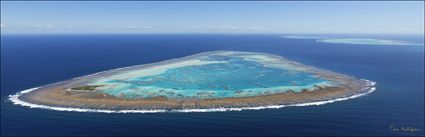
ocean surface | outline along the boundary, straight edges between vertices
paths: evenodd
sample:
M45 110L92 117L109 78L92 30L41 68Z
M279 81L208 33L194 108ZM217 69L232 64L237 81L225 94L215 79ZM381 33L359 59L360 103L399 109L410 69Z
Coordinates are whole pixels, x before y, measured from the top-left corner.
M410 35L321 35L319 37L371 38L407 41L411 43L421 43L414 45L380 45L328 43L322 43L313 38L300 39L284 38L284 34L252 34L246 35L230 34L95 34L49 35L1 35L1 135L42 136L50 135L54 136L67 135L104 135L113 136L136 135L234 135L264 135L268 136L277 135L334 135L338 136L357 135L401 135L424 136L424 46L419 44L424 43L424 36ZM276 109L249 110L221 112L172 113L98 113L66 112L24 107L14 104L8 100L8 96L24 90L102 71L129 66L156 62L213 50L226 50L260 52L275 54L308 65L377 82L375 91L365 96L344 101L315 106L287 107ZM419 129L412 132L397 130L402 128Z

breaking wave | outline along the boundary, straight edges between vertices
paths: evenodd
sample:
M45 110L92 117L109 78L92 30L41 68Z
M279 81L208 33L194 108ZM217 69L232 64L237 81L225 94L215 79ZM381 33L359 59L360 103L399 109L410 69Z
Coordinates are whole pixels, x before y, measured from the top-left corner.
M226 107L220 108L196 109L152 109L130 110L118 110L96 109L77 108L65 107L58 107L43 105L35 104L23 101L18 98L22 95L28 93L41 87L38 87L24 90L13 95L9 95L9 100L13 102L13 104L33 108L37 108L53 110L60 111L83 112L89 112L112 113L149 113L172 112L177 113L200 112L216 112L235 111L250 110L273 109L277 109L285 107L298 106L309 106L322 105L355 98L366 95L376 90L377 89L373 86L377 83L372 81L361 79L367 82L367 85L363 88L361 93L339 98L336 98L331 100L319 101L304 103L281 105L260 106L254 107L246 107L224 108Z

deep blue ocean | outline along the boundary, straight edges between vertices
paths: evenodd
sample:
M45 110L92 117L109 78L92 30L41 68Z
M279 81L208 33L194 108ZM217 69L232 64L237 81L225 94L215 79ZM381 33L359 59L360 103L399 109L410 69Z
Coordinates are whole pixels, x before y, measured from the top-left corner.
M1 35L1 135L41 136L88 135L116 136L135 135L223 135L242 136L257 135L269 136L276 135L334 135L338 136L355 135L363 136L368 135L407 135L424 136L424 46L359 45L319 43L312 39L289 39L280 37L276 34L251 34L247 35L229 34L96 34L49 35ZM7 99L9 95L27 89L57 82L106 70L134 65L149 63L190 55L211 50L225 50L248 51L270 53L282 56L301 63L377 82L377 90L368 95L353 99L319 106L287 107L279 109L252 110L224 112L192 113L157 113L143 114L139 113L125 114L66 112L31 108L14 105ZM344 37L379 38L424 43L424 37L413 35L329 35ZM388 127L392 126L397 128L408 127L420 129L414 132L394 131Z

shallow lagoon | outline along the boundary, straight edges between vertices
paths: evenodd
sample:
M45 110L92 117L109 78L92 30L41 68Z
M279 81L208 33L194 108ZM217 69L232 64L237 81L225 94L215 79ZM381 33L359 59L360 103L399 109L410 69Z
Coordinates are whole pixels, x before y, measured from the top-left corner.
M114 96L128 98L148 98L162 96L169 98L201 98L199 99L215 98L244 97L280 93L290 91L299 92L303 90L312 90L320 86L329 86L331 82L304 71L300 68L284 60L269 57L265 54L240 52L232 52L226 51L210 53L207 55L202 55L195 58L187 59L168 64L156 65L152 67L133 70L98 79L89 83L92 85L105 85L101 91Z
M313 39L317 41L315 42L321 43L340 44L346 44L365 45L390 45L409 46L420 46L424 45L422 41L422 43L418 43L402 40L397 40L377 38L364 38L344 37L340 37L320 36L316 36L312 35L308 36L304 36L300 35L301 36L280 36L280 37L288 39Z
M361 38L333 38L329 39L323 39L317 40L318 42L344 44L352 44L369 45L422 45L424 44L405 42L406 41L389 40L379 39Z

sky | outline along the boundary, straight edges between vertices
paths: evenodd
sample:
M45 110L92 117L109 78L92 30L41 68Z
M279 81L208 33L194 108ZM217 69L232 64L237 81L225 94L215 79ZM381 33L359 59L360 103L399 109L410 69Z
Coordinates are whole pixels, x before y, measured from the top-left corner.
M138 1L88 1L53 1L49 2L45 1L1 1L1 34L20 33L24 34L41 33L349 33L372 34L424 34L424 1L397 2L393 1L370 2L352 1L303 1L299 2L289 1L248 2L236 1L229 2L221 1L211 1L207 2L195 1L178 2L164 1L160 2Z

